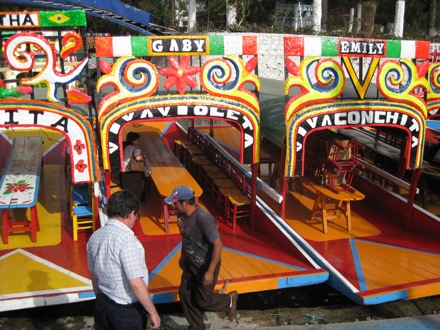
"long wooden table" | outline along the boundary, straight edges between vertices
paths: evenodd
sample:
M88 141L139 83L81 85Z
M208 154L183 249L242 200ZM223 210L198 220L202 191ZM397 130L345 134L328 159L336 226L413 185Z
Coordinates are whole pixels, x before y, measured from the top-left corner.
M328 234L328 226L327 221L336 218L336 210L340 212L346 217L347 232L351 232L351 209L350 202L361 200L365 198L364 194L356 190L352 191L347 190L336 193L323 185L315 182L307 177L303 177L301 180L305 188L316 194L316 197L312 211L311 219L313 219L317 213L321 213L322 216L323 232ZM326 198L332 199L338 203L335 206L327 204ZM328 210L334 212L335 214L331 216L327 214Z
M8 244L8 233L19 232L31 232L31 241L36 242L36 233L39 229L37 206L41 167L42 147L42 138L38 136L31 136L29 137L18 137L14 139L13 145L7 166L2 176L0 183L0 209L2 209L3 243ZM30 208L31 212L31 220L13 221L10 216L10 208Z
M141 148L150 163L152 172L151 177L161 196L166 197L170 196L172 193L174 188L181 185L189 186L193 189L196 199L202 195L203 191L197 182L180 162L174 154L168 147L161 137L159 133L153 132L140 132L141 138ZM165 223L165 231L169 232L169 214L167 205L161 197L161 205Z

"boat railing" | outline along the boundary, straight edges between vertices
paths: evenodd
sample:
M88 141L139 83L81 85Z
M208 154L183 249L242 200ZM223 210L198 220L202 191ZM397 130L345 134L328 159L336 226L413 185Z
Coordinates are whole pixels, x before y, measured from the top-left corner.
M400 194L402 188L403 189L409 192L410 187L409 183L385 171L362 159L357 160L364 166L363 173L364 177L366 177L370 180L378 183L385 187L391 187L393 192ZM416 194L420 193L419 192L419 188L416 188Z
M248 169L243 166L238 160L228 153L223 151L223 147L212 137L208 134L201 132L199 133L215 148L222 152L223 156L227 158L237 169L243 173L246 179L250 180L252 176ZM270 197L277 203L281 203L283 199L282 195L281 195L269 185L259 178L257 180L257 190L261 190Z

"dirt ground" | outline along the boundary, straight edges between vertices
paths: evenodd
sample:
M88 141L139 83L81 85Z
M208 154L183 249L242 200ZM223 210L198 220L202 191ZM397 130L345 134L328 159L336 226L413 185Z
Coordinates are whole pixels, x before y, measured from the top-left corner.
M217 313L211 312L205 313L207 329L213 330L220 329L256 329L274 327L285 329L302 329L314 325L319 329L320 325L391 319L428 315L435 315L440 313L440 296L418 299L410 301L400 301L368 306L361 306L352 302L342 295L324 285L303 288L295 288L240 295L236 319L232 321L228 320L223 313ZM21 329L30 330L67 330L94 329L93 322L93 311L94 301L76 304L64 305L0 313L0 329L5 330L17 330ZM162 318L162 325L160 329L175 330L183 329L187 324L181 312L179 303L158 305L158 310Z

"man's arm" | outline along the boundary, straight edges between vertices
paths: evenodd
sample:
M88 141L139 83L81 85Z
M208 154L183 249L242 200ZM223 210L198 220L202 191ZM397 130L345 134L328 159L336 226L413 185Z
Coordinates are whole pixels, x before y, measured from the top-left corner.
M148 313L152 322L152 328L156 329L160 327L161 320L154 305L152 301L147 287L145 283L142 278L136 278L128 281L131 289L136 296L139 300L139 301Z
M213 246L211 261L208 269L204 275L203 279L203 283L204 285L208 285L212 283L216 267L219 262L221 258L222 246L222 242L220 238L220 237L214 241L212 242Z
M96 297L100 291L98 284L98 280L95 274L92 271L92 284L93 290L95 294Z

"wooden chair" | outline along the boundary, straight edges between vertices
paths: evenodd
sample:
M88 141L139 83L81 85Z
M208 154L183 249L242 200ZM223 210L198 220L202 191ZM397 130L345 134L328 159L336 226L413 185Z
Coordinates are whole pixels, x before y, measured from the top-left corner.
M215 190L214 185L215 187L214 180L221 179L229 179L228 175L220 170L221 171L211 171L207 170L209 171L203 171L202 181L201 184L203 188L207 195L211 196L215 201L216 199ZM214 165L206 165L209 166L216 166Z
M183 140L174 140L173 151L174 155L182 162L182 155L183 151L182 147L183 143Z
M73 240L77 242L78 236L78 230L91 229L93 233L96 227L95 226L95 215L94 204L90 205L83 205L73 206L71 215L72 221Z
M236 189L236 183L232 180L229 178L225 178L223 179L214 179L212 182L212 187L211 196L213 200L217 201L217 205L219 209L224 211L224 201L226 194L227 196L227 191L224 189L228 189L232 188Z
M78 240L78 230L92 229L94 232L96 228L96 212L95 199L91 196L93 196L90 185L71 185L71 198L70 202L71 206L72 234L74 242Z
M188 170L193 176L196 180L200 182L202 173L202 167L205 165L214 165L214 163L204 155L192 155L191 158L189 165L187 168Z
M198 173L198 177L196 178L202 188L203 187L204 192L208 188L209 180L208 175L211 173L215 173L222 172L220 168L217 165L213 164L212 165L208 164L209 165L202 165L200 168L200 173Z
M244 194L243 194L241 190L235 187L232 188L220 188L218 192L217 202L219 209L223 212L225 224L232 226L230 227L235 230L237 218L250 217L251 202L250 198Z
M363 167L358 160L359 150L362 146L355 141L347 139L343 140L333 133L327 132L328 133L317 134L313 135L308 142L306 158L307 163L306 170L307 174L312 177L317 181L337 193L345 190L354 191L355 189L351 185L353 178L355 174L360 174Z
M197 145L192 142L188 141L182 141L181 144L180 161L187 169L190 165L191 159L191 151L195 153L199 154L199 150L201 150ZM202 153L203 155L203 150Z
M74 205L86 205L91 203L92 202L92 198L90 194L89 184L74 184L70 181L69 183L70 191L69 195L70 197L69 201Z
M251 211L251 203L250 198L242 194L229 194L227 197L225 208L227 224L231 224L233 230L235 230L237 218L249 218Z

